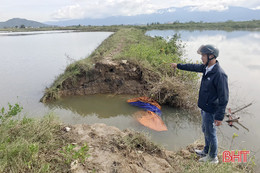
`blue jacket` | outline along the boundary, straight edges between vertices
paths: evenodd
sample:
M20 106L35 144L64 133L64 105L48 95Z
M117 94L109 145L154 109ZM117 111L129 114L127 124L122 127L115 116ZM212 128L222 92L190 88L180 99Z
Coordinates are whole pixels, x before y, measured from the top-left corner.
M220 66L218 62L216 64L211 71L210 71L205 75L206 70L206 66L202 64L178 64L177 67L179 69L188 71L199 72L203 73L199 94L198 105L199 109L200 108L206 112L213 113L215 114L215 120L219 120L221 121L224 119L225 111L228 101L229 97L229 93L227 76L223 70Z

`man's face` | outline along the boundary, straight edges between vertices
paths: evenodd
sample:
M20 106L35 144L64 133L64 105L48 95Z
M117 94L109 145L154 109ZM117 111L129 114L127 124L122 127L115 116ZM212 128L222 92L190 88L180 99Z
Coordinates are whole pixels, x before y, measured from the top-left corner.
M207 61L207 54L202 54L201 57L201 59L204 65L206 65Z

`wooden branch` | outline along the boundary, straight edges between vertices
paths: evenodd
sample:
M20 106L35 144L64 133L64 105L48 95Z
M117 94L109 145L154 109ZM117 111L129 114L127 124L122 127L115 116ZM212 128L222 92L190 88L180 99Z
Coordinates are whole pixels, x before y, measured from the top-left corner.
M232 115L233 115L238 112L252 105L252 103L249 104L244 106L240 108L233 112L232 113L230 108L228 109L228 113L225 115L229 118L228 119L226 122L230 125L228 126L233 127L237 129L238 130L240 129L232 124L234 123L232 122L236 122L237 123L249 132L249 129L239 122L240 117L235 118L234 119Z
M233 127L237 129L238 130L240 129L236 126L232 124L232 125L229 126L232 127Z
M237 123L249 132L249 129L239 122L237 122Z
M246 105L241 108L240 108L230 114L232 115L248 107L252 105L254 103L249 103L251 104Z

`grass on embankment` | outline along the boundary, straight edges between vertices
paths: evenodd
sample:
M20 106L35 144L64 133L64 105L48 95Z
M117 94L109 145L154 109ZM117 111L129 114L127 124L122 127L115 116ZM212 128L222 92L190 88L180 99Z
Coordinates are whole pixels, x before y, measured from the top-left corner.
M105 157L102 155L92 156L88 149L88 143L91 141L83 141L86 143L81 147L77 144L71 144L79 141L73 141L64 130L65 126L58 121L51 115L46 115L44 118L38 119L16 117L22 109L17 103L15 106L9 105L9 110L1 109L0 116L0 172L6 173L9 172L26 172L30 173L41 172L72 172L71 167L71 163L77 160L79 164L84 164L88 169L88 165L95 165L92 171L99 170L99 166L92 163L88 163L86 159L90 156L95 157ZM250 164L247 165L231 163L221 163L217 165L206 163L199 163L198 158L194 153L184 152L181 149L178 153L164 154L165 150L161 147L154 143L144 134L137 132L132 132L128 135L122 137L118 136L114 136L113 141L108 141L107 148L112 147L119 147L121 152L116 154L124 156L122 153L132 152L137 153L141 151L151 154L155 160L160 159L166 159L172 168L172 172L220 172L224 173L229 172L254 172ZM139 154L130 156L137 156L133 159L140 159ZM101 140L98 138L92 138L92 140ZM108 155L105 159L112 159ZM149 166L147 168L149 171Z
M139 66L143 71L143 78L147 78L148 84L153 86L149 96L153 98L163 105L171 100L177 101L171 105L183 107L196 107L197 83L198 75L195 73L176 70L175 72L170 65L170 63L186 63L190 60L180 58L183 56L184 49L177 35L174 35L172 39L168 42L160 37L153 38L145 35L146 30L132 28L122 29L114 33L101 44L89 57L71 64L66 68L64 73L59 76L54 82L52 86L46 89L45 93L54 98L55 99L59 98L59 91L63 89L62 87L65 80L70 79L76 83L77 77L84 73L86 73L93 68L96 62L100 61L105 57L109 57L114 61L127 60ZM149 82L149 74L157 74L159 82L155 83ZM173 96L171 93L177 93ZM174 99L175 95L178 99ZM163 93L163 96L160 94Z
M5 111L4 107L0 113L0 172L45 172L67 172L69 169L69 165L65 163L65 158L61 155L59 151L63 149L61 148L66 145L70 142L68 138L64 138L62 127L61 123L55 119L53 115L47 115L41 119L33 119L24 117L22 118L17 118L13 119L12 117L17 115L22 109L17 103L15 106L9 105L9 109Z

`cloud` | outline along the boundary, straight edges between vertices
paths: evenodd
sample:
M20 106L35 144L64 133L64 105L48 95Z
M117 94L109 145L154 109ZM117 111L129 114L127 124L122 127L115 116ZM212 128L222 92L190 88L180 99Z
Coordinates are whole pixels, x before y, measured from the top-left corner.
M256 10L260 10L260 6L258 6L256 7L250 9Z
M93 1L85 0L75 0L75 4L63 7L56 11L52 16L53 18L58 19L65 19L86 18L101 18L111 16L117 16L121 15L125 16L129 16L141 14L147 14L155 12L158 8L149 1L151 0L97 0Z
M228 8L228 6L236 6L249 8L254 9L260 9L260 0L216 0L212 1L206 0L43 0L28 0L24 1L18 0L8 0L1 2L0 9L0 22L11 18L20 17L42 21L55 20L77 19L84 18L102 18L112 16L121 16L119 15L129 16L141 14L147 14L155 12L161 12L157 10L164 9L169 9L174 11L174 8L184 7L187 6L192 6L191 10L197 10L204 11L215 10L222 11Z
M180 7L189 6L191 11L209 11L213 10L218 11L222 11L227 10L229 6L248 6L259 8L260 6L259 0L217 0L213 1L205 0L181 0L183 1L175 0L159 0L161 1L155 0L69 0L71 4L61 7L52 14L52 18L58 20L88 18L102 18L112 16L131 16L141 14L149 14L155 12L161 12L157 10L164 9L172 9L172 12L174 12L174 7Z
M71 19L84 17L85 11L79 4L75 4L75 5L66 6L61 8L55 12L52 16L53 18L58 19Z
M192 11L214 11L212 10L217 11L223 11L228 10L228 6L222 4L218 4L208 3L207 4L199 5L200 6L190 7L191 12Z

